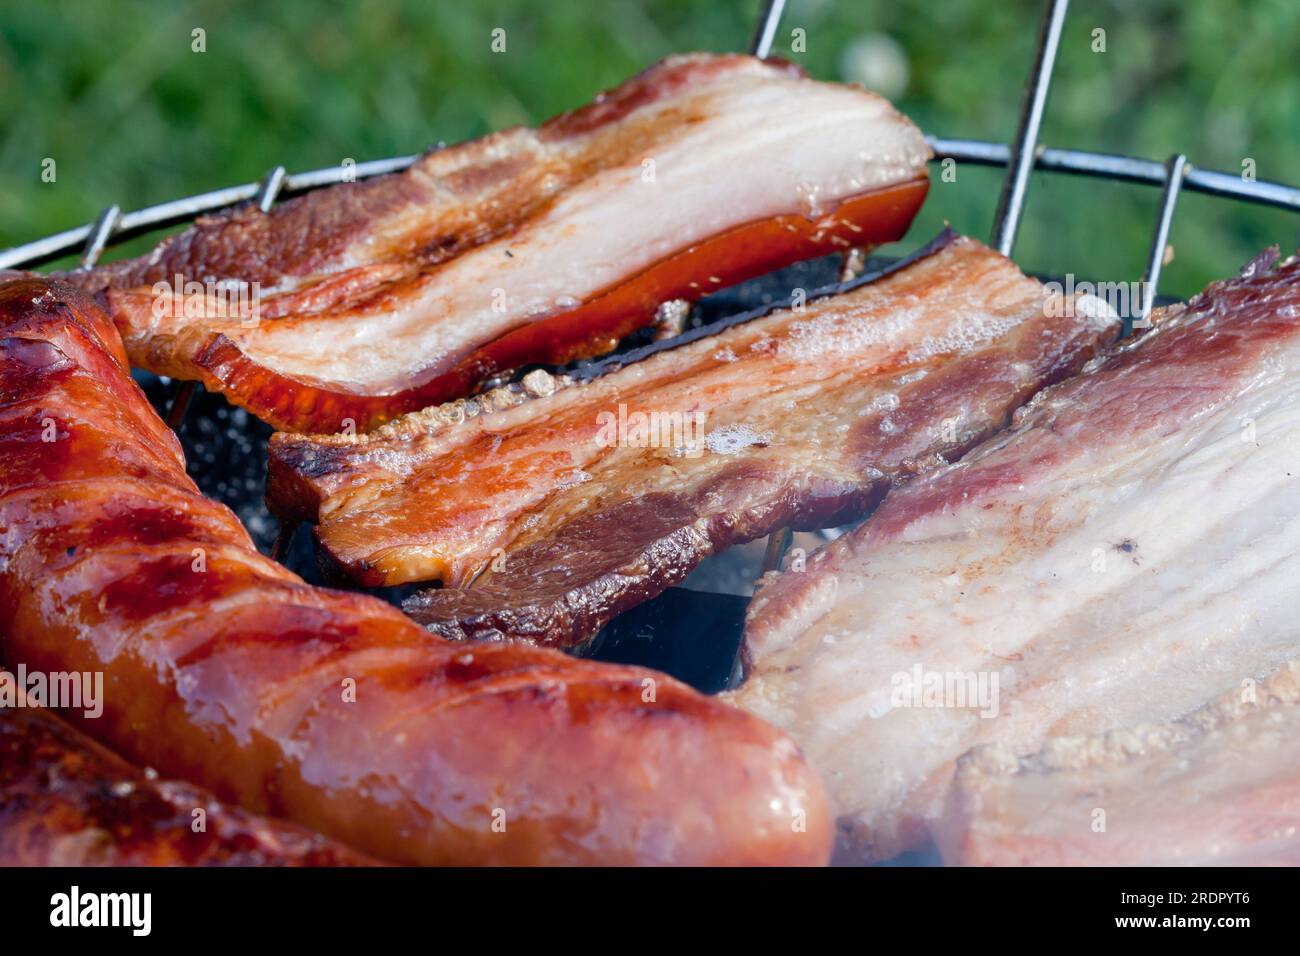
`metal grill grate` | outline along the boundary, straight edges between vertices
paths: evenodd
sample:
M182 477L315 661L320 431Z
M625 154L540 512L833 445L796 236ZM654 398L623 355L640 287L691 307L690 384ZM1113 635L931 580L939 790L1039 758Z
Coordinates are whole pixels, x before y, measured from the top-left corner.
M1267 181L1246 180L1232 173L1197 169L1178 155L1165 162L1108 154L1039 146L1038 138L1069 0L1048 0L1027 84L1017 134L1012 145L974 140L952 140L927 136L938 163L947 159L979 165L1009 167L997 210L991 244L1004 254L1011 255L1032 172L1057 172L1163 187L1167 196L1156 225L1157 234L1182 189L1300 212L1300 188ZM337 166L288 175L278 166L259 182L233 186L124 213L115 204L106 208L94 222L0 252L0 269L33 267L83 249L83 266L92 266L107 247L143 233L187 222L202 214L219 211L254 199L265 209L278 198L288 198L325 186L404 170L419 157L410 155L346 166ZM763 58L770 53L786 0L766 0L751 46L752 53Z
M1007 169L991 235L991 246L1011 256L1033 172L1061 173L1162 187L1143 278L1143 294L1136 321L1143 324L1152 309L1176 205L1183 190L1300 212L1300 188L1274 182L1247 180L1236 174L1195 168L1181 152L1163 162L1133 157L1039 146L1039 136L1069 0L1046 0L1043 18L1025 91L1016 136L1012 144L927 137L939 164L946 160ZM107 206L92 223L0 252L0 269L33 267L81 250L81 268L92 268L107 247L138 235L193 220L197 216L251 201L267 212L276 201L326 186L404 170L419 157L411 155L290 174L277 165L260 180L123 213L117 205ZM203 481L202 465L193 472L204 491L235 507L261 545L311 580L313 563L301 550L290 553L292 528L270 529L264 509L258 515L238 507L232 496L249 500L250 476ZM210 463L229 463L220 446L227 424L242 432L241 455L251 461L270 429L215 396L204 396L203 433L218 446L205 452ZM681 641L654 660L632 653L637 662L659 667L707 689L716 689L717 661L701 665L665 664L683 653ZM168 401L157 378L145 380L154 403L167 406L167 424L180 431L197 390L194 382L175 383ZM749 49L764 58L771 52L786 0L766 0ZM776 567L792 538L787 530L770 536L762 566ZM644 614L680 622L679 597L670 593ZM691 615L716 632L709 610L695 606ZM705 667L712 676L689 673L691 667ZM608 656L624 660L617 648ZM737 602L733 595L716 595Z

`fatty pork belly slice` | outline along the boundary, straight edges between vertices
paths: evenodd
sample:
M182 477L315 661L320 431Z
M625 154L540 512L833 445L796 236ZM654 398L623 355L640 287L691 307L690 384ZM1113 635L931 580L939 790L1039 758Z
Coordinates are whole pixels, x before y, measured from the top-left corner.
M1268 271L1276 252L1252 263L1239 277L1212 285L1186 305L1157 315L1158 329L1096 361L1086 374L1044 392L1016 416L1016 425L958 462L895 491L864 525L810 557L803 573L786 572L764 581L749 612L744 643L750 674L733 701L791 731L827 779L840 820L841 858L883 859L924 842L958 757L976 744L996 742L1016 753L1031 753L1050 735L1089 733L1182 715L1238 682L1296 654L1300 631L1300 378L1300 262Z
M167 780L133 766L42 708L0 708L0 866L332 866L367 865L364 857L312 831L274 818L260 817L217 799L213 794L183 781Z
M680 581L708 554L784 526L814 528L838 525L869 509L897 478L936 466L1007 424L1011 411L1046 383L1077 370L1117 328L1112 316L1093 312L1094 300L1064 301L979 242L945 235L912 264L844 293L741 322L582 383L538 382L552 394L532 398L508 392L484 398L483 406L519 404L464 419L463 405L418 413L364 437L273 436L268 501L284 517L318 521L317 538L336 564L368 586L437 579L448 586L409 598L406 611L433 631L452 638L520 638L563 647L585 642L616 614Z
M498 370L598 354L651 320L660 302L704 294L800 259L901 238L925 196L929 150L919 130L882 98L859 88L812 81L795 66L743 56L695 54L667 59L582 108L532 129L516 128L428 154L406 172L369 182L337 185L285 203L268 214L251 207L202 220L143 257L64 277L104 300L126 342L133 364L167 376L200 380L277 428L320 432L370 428L400 414L459 397ZM176 277L208 286L176 295Z
M997 746L980 747L962 758L940 836L945 862L967 865L1300 865L1300 670L1292 662L1263 681L1245 679L1228 694L1183 718L1084 737L1052 738L1042 752L1024 758Z

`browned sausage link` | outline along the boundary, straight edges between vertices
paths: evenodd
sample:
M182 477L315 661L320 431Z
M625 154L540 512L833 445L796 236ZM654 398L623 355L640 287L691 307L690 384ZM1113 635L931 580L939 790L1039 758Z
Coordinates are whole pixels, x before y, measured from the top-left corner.
M579 661L548 651L507 644L453 645L433 637L375 598L314 588L259 553L229 509L202 497L185 473L179 446L126 373L120 340L101 310L64 285L26 278L0 286L0 655L35 672L103 672L103 716L66 715L88 733L132 761L205 787L253 812L285 817L343 841L375 858L408 863L814 864L826 861L832 836L830 809L820 782L791 742L767 725L652 671Z
M365 865L365 858L303 827L254 815L218 801L212 794L184 782L164 780L149 776L78 732L46 709L0 709L0 866L320 866Z

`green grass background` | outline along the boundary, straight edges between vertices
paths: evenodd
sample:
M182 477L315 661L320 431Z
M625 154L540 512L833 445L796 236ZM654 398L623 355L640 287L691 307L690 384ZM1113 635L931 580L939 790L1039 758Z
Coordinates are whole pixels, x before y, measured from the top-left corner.
M743 50L758 14L758 0L371 0L362 3L297 0L5 0L0 6L0 248L85 222L111 201L126 209L257 178L278 162L293 171L417 151L438 140L453 141L516 123L532 123L578 103L674 50ZM1200 166L1238 172L1250 157L1259 178L1300 183L1300 73L1297 69L1300 5L1283 0L1149 0L1143 3L1075 0L1067 24L1042 141L1049 144L1163 158L1180 149ZM790 0L775 49L822 78L841 79L847 50L873 34L891 37L905 57L909 79L896 100L928 133L1007 141L1012 135L1042 5L1009 0ZM1139 277L1158 191L1056 175L1036 175L1016 256L1027 269L1117 279ZM1297 215L1188 194L1182 201L1172 240L1177 254L1162 291L1187 295L1270 242L1296 246ZM1001 174L994 170L961 167L955 183L938 182L908 242L915 245L949 219L959 230L987 238ZM490 51L491 30L507 30L507 53ZM791 29L805 30L807 52L790 53ZM191 30L206 30L206 53L191 52ZM57 161L57 182L41 182L41 161ZM1091 50L1096 28L1106 30L1106 53Z

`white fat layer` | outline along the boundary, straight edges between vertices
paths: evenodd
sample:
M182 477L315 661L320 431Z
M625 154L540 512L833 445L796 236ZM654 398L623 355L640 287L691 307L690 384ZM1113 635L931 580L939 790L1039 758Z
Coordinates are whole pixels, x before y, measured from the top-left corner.
M580 302L686 247L739 225L793 212L819 217L841 198L912 179L923 172L928 151L918 131L883 100L865 92L776 74L760 80L747 74L716 84L689 104L691 112L707 115L701 122L667 128L663 138L634 163L599 172L564 193L546 214L510 236L480 247L431 272L412 295L380 322L346 314L311 321L309 334L297 321L265 322L253 329L231 328L228 333L250 357L292 376L379 391L400 388L415 372L453 360L465 352L565 303ZM672 98L652 109L682 109L682 101Z
M1296 654L1300 639L1300 424L1300 349L1293 340L1284 355L1265 360L1236 398L1174 430L1153 428L1120 445L1092 432L1078 454L1033 481L914 522L901 533L855 554L846 539L835 543L817 572L837 580L819 618L805 608L794 625L751 645L757 657L751 681L736 693L736 701L788 730L826 777L840 816L870 832L877 856L904 848L903 826L936 817L953 761L973 745L995 741L1020 754L1037 749L1049 734L1088 733L1180 715ZM972 709L893 706L891 678L919 666L927 672L997 674L1001 688L998 717L982 718Z
M955 799L950 802L941 832L945 861L961 864L1254 865L1300 863L1300 720L1299 669L1293 664L1264 682L1247 681L1219 701L1182 720L1141 726L1088 737L1057 738L1022 769L1014 759L1006 769L981 751L977 759L964 760ZM1104 838L1092 829L1099 806L1106 812Z

